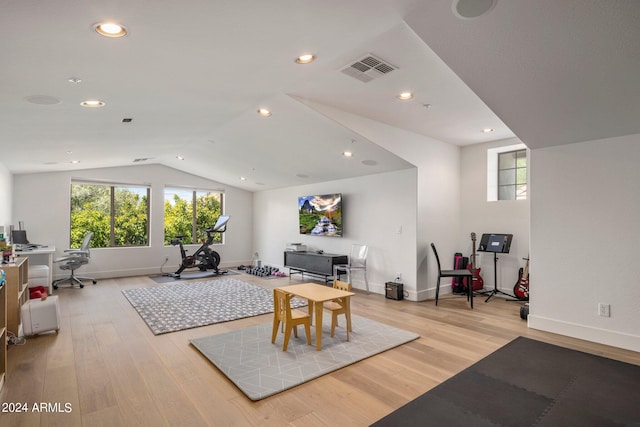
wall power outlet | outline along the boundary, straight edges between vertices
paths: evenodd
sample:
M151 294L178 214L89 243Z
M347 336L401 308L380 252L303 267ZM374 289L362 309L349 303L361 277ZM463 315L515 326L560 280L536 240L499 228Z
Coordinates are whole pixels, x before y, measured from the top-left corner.
M610 304L600 303L598 305L598 315L604 317L610 317Z

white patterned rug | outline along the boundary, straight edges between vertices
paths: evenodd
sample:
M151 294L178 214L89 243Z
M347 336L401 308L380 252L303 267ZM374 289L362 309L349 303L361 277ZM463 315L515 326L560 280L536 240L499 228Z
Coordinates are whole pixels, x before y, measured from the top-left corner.
M352 331L348 343L344 329L344 318L340 317L342 327L337 328L334 338L330 337L331 315L323 315L322 351L317 351L315 345L315 327L312 327L312 346L307 345L303 327L299 328L299 338L291 337L287 351L283 352L283 334L279 332L275 344L271 344L272 322L217 335L190 340L191 344L205 356L247 396L252 400L260 400L369 357L418 338L417 334L399 329L359 316L352 314Z
M223 278L202 282L182 283L121 290L124 295L146 323L155 335L244 318L273 312L273 290L259 287L234 278ZM294 298L291 303L293 307L307 306L306 301Z

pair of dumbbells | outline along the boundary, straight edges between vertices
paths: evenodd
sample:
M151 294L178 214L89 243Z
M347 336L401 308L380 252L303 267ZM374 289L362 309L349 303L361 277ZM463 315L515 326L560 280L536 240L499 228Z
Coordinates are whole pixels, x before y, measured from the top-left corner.
M250 274L262 277L266 277L271 275L279 271L279 269L275 267L265 266L261 267L257 267L251 268L247 270L246 271Z

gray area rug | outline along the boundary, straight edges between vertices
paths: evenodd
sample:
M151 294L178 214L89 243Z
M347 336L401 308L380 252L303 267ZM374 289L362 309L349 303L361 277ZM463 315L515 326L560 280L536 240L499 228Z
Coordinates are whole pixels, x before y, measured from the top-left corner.
M191 343L240 389L251 400L260 400L369 357L418 338L417 334L399 329L359 316L352 314L352 330L349 343L346 339L344 315L340 317L340 326L336 330L334 338L330 337L331 316L326 312L323 319L322 351L317 351L315 347L315 327L312 325L312 346L307 345L303 327L298 327L299 335L297 339L292 334L287 351L282 351L284 335L280 330L275 344L271 344L272 322L266 323L227 333L191 340Z
M530 339L519 337L485 358L375 423L375 427L423 426L428 424L438 426L640 426L640 366L630 364L569 349Z
M265 314L273 311L273 290L262 288L234 278L223 278L204 282L178 283L167 285L121 290L124 295L146 323L155 335ZM295 298L291 300L293 307L307 306L307 301Z

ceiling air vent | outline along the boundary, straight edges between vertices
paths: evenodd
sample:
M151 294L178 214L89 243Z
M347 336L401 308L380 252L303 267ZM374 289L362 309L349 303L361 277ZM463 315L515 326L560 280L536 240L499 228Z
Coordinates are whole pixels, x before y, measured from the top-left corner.
M398 68L381 59L371 54L367 54L353 63L346 66L340 70L343 73L366 83L372 80L385 75L397 69Z

